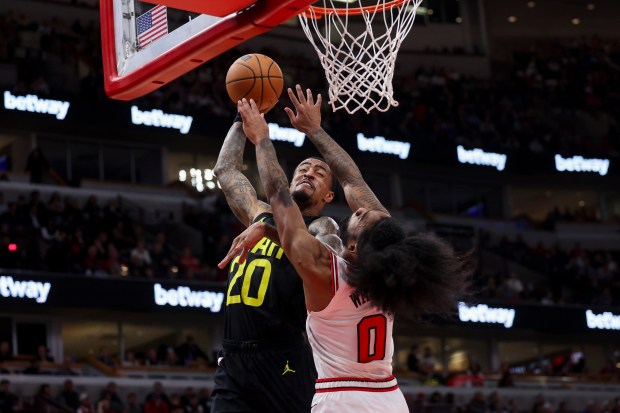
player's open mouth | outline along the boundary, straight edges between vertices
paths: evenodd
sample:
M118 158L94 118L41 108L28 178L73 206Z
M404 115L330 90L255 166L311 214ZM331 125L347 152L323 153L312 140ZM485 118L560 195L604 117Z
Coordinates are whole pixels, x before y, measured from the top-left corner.
M305 181L301 181L298 185L298 186L305 185L306 185L311 188L314 189L314 188L313 184L309 181L307 180L303 180Z

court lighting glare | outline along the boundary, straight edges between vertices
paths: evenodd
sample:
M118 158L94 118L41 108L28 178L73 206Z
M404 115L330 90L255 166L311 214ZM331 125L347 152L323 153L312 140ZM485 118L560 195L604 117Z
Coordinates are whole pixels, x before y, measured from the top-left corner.
M517 17L515 16L509 16L507 19L509 23L515 23L517 21Z
M526 4L528 8L532 8L536 7L536 2L532 1L528 1Z
M581 22L582 21L578 18L574 18L571 20L571 24L575 25L579 25Z
M592 11L595 9L595 4L591 3L589 3L588 5L587 3L587 7L586 5L587 10Z

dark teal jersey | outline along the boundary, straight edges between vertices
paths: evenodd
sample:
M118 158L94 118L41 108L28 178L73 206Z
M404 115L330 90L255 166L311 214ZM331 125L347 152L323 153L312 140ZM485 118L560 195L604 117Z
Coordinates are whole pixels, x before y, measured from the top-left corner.
M306 314L302 281L280 246L265 237L250 250L244 263L239 265L238 257L234 258L229 266L229 271L225 302L226 306L225 340L241 341L254 340L274 340L299 335L305 330ZM275 226L275 222L271 213L262 213L255 219ZM317 217L304 217L307 226Z

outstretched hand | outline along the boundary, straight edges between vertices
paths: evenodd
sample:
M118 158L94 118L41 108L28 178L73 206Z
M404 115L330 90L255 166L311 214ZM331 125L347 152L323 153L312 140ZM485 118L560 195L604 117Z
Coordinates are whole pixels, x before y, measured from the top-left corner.
M247 228L239 235L234 239L227 254L218 265L218 268L223 269L237 254L241 253L239 260L239 264L243 264L245 262L248 253L251 248L266 235L264 224L261 222L256 222Z
M290 88L288 88L288 94L293 105L295 107L296 113L289 107L285 107L285 111L289 117L292 125L298 130L306 135L310 135L321 128L321 115L320 111L322 100L320 93L317 95L316 102L310 89L307 89L305 96L301 87L298 83L296 86L296 93Z
M255 145L262 140L269 138L269 128L264 118L264 114L261 114L257 105L253 99L248 100L244 98L238 102L238 109L243 121L243 129L246 135Z

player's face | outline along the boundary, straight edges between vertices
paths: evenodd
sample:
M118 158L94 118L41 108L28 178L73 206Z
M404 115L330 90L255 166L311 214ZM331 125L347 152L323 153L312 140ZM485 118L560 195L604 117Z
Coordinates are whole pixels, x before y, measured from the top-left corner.
M328 203L333 199L334 194L331 189L333 176L329 167L326 163L318 159L309 158L300 163L296 169L291 180L290 189L293 198L298 204L323 202Z
M378 220L389 217L389 215L384 212L366 208L360 208L351 215L351 216L347 225L346 236L347 247L356 246L360 235L365 230L373 227Z

